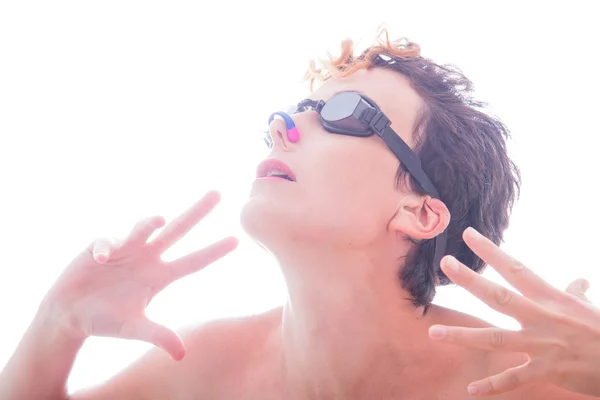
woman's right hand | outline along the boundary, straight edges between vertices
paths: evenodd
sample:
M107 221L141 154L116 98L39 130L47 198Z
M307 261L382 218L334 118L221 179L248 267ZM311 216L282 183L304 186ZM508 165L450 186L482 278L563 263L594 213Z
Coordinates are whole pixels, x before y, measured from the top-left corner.
M140 340L149 342L165 350L176 360L181 360L186 352L181 340L173 331L148 319L145 314L145 309L153 297L172 282L199 270L224 256L236 248L238 239L229 237L174 261L168 262L161 261L161 254L185 235L216 206L221 196L216 192L209 192L199 201L168 225L151 242L147 241L155 230L165 225L165 219L159 216L151 217L139 221L126 239L107 238L95 240L81 253L76 257L60 276L45 297L41 307L53 321L61 324L68 334L82 339L92 336L102 336Z

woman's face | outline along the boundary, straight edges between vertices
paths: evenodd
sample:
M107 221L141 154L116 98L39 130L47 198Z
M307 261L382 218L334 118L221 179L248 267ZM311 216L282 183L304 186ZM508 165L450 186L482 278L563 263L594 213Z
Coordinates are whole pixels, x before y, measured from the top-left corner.
M294 143L288 140L284 122L278 118L271 123L270 132L274 142L269 158L276 158L289 166L296 177L296 182L284 180L257 180L253 184L249 198L242 211L241 220L243 228L262 245L272 251L286 244L313 242L334 247L363 247L372 245L387 234L389 221L395 216L404 194L395 187L395 175L400 162L379 136L355 137L329 133L323 128L315 111L305 111L292 116L300 134L300 140ZM409 146L413 146L412 134L414 122L424 102L401 74L385 69L375 68L370 70L360 70L346 78L331 78L308 97L314 100L327 100L337 91L359 91L372 99L391 120L391 126Z

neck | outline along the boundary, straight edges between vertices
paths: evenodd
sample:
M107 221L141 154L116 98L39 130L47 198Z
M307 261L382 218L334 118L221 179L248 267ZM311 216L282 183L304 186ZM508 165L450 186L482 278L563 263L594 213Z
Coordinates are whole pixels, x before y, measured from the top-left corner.
M431 344L427 331L430 325L430 314L421 319L423 308L415 309L410 300L410 296L401 286L397 276L398 264L397 257L385 256L383 251L318 251L313 246L302 251L295 249L293 258L278 259L288 286L289 298L283 313L282 338L283 354L288 387L303 398L335 398L372 397L376 393L391 391L398 393L400 382L402 377L418 379L424 349Z

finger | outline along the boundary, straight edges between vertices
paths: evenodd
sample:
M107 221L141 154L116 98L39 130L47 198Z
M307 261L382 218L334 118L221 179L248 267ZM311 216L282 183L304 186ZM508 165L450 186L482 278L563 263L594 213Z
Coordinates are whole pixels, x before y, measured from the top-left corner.
M542 299L555 298L559 291L553 287L520 262L503 251L491 241L472 228L467 228L463 234L463 239L469 247L476 254L499 273L506 281L524 295L532 299Z
M217 205L220 200L219 192L211 191L181 215L169 223L150 244L161 253L171 246L184 236Z
M144 245L148 240L151 235L158 229L164 226L166 222L163 216L154 216L152 217L145 218L137 222L137 223L129 235L125 240L123 247L136 247Z
M235 249L238 244L238 240L234 237L228 237L205 248L180 258L165 265L167 275L165 284L169 284L174 281L188 275L198 271L210 264L223 257Z
M535 371L530 362L517 367L511 368L499 374L472 383L468 385L468 390L471 395L492 395L504 393L512 391L516 389L532 383L539 379L539 374Z
M497 328L473 328L435 325L429 328L429 336L434 340L488 350L507 352L515 352L534 353L536 349L540 347L542 343L538 338L533 338L523 333L523 331L513 331Z
M447 256L442 259L441 266L443 271L451 280L471 293L493 309L504 314L511 316L521 322L534 322L543 320L546 312L538 305L529 299L514 292L500 285L489 280L467 267L452 256ZM452 269L453 264L457 269L456 271Z
M591 303L591 301L585 296L585 292L589 289L589 282L582 278L581 278L574 281L567 287L566 292L571 294L579 298L585 302Z
M112 253L122 245L122 240L117 238L111 237L109 238L102 238L95 241L93 245L92 252L93 257L96 262L100 264L105 264L109 260Z
M185 348L182 341L176 333L169 329L161 325L147 319L144 319L137 321L133 330L135 332L130 338L151 343L164 350L176 361L182 360L185 354Z

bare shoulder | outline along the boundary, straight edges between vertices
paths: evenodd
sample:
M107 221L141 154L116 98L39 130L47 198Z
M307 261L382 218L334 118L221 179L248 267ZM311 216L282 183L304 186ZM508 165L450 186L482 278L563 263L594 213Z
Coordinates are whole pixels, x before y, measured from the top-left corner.
M217 398L223 386L232 385L265 350L265 344L271 334L281 321L281 307L262 314L210 321L185 328L178 332L186 348L186 354L183 360L175 362L162 349L154 348L124 370L102 385L78 393L71 397L72 400L91 400L108 398L115 399L153 399L157 398L184 399Z
M486 321L468 314L452 309L436 306L432 311L432 317L431 324L438 324L450 326L457 326L471 328L484 328L493 327L493 325ZM446 348L449 353L454 355L458 360L474 367L472 369L480 372L488 367L491 362L491 353L482 349L451 344L447 343L443 343L441 348Z
M457 345L450 343L440 343L432 342L428 345L438 354L443 354L443 358L447 362L440 366L441 379L447 379L447 385L461 393L466 393L466 388L468 384L484 377L492 361L492 354L485 350L477 348ZM486 321L465 313L436 305L432 307L430 324L438 324L450 326L458 326L472 328L482 328L491 327L492 325ZM448 374L449 369L455 372L452 374Z
M179 364L180 372L194 382L205 381L204 387L208 387L212 382L221 386L228 377L235 379L252 365L256 359L262 356L273 331L281 322L282 308L277 308L260 314L235 318L212 321L208 323L186 329L182 334L182 339L186 347L186 357L179 363L172 362L172 364Z
M281 325L282 308L277 308L261 314L226 320L214 321L209 328L191 329L188 335L189 348L188 367L184 369L192 382L204 381L203 387L209 388L214 398L220 397L215 393L221 393L224 387L239 386L241 382L241 377L247 375L252 370L257 368L259 360L267 358L271 348L270 343L277 328Z
M442 324L460 326L479 328L490 327L495 326L486 321L471 315L452 309L436 305L431 311L435 310L435 322Z

